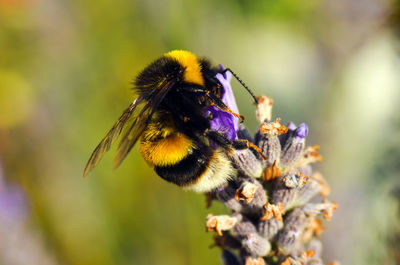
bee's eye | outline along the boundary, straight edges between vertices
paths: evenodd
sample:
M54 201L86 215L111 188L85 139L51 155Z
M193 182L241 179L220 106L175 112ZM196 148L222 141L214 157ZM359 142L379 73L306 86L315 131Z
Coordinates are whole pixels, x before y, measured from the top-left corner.
M213 120L213 116L211 112L212 111L210 111L207 117L209 120Z

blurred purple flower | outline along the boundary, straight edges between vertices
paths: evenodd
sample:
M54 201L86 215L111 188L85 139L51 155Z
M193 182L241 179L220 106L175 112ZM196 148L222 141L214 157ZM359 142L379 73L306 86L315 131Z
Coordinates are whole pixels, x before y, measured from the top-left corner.
M7 185L4 180L3 171L0 163L0 221L3 221L9 224L15 223L16 222L25 220L27 212L27 208L25 196L22 190L18 186L14 185Z
M237 135L236 133L239 129L239 119L231 114L227 112L221 110L214 106L207 106L205 115L207 116L211 115L213 118L210 122L211 130L218 131L224 134L228 139L232 141L237 139ZM223 74L217 73L216 77L222 85L224 89L224 93L222 96L222 100L234 113L239 113L230 83L232 76L231 72L226 72ZM224 71L225 69L221 64L220 67L221 71ZM213 149L217 146L212 145Z

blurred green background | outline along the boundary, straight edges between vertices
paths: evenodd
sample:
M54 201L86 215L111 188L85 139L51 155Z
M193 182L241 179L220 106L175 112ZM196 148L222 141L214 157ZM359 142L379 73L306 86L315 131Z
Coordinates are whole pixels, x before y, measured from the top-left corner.
M325 261L337 260L344 264L400 264L400 201L400 70L398 32L398 2L386 0L317 0L194 1L174 0L167 1L89 0L0 0L0 265L39 265L219 264L220 249L208 247L212 244L212 233L205 233L204 222L207 213L221 214L226 212L220 204L206 210L204 195L184 191L163 181L152 172L135 149L117 171L112 170L112 154L106 155L101 164L86 178L82 178L83 168L94 148L123 111L135 97L130 91L132 78L150 62L171 49L186 49L234 69L257 94L266 94L275 100L274 115L284 121L305 122L310 126L309 144L320 144L325 161L317 166L332 186L331 198L340 205L323 236ZM233 82L239 108L246 117L246 124L254 132L257 126L251 99L237 83Z

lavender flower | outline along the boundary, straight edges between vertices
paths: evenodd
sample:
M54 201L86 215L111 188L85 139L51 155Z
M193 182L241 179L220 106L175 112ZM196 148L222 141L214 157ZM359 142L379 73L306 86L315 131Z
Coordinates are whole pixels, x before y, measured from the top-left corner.
M48 265L58 264L45 247L41 238L36 234L31 229L27 222L28 210L27 200L23 191L20 187L15 184L7 184L4 178L0 160L0 245L0 264L15 265L35 264Z
M211 129L223 133L229 140L233 141L237 139L237 133L236 133L239 129L239 122L238 118L227 112L223 111L218 108L214 106L207 106L205 114L207 116L212 115L212 120L210 121ZM233 112L237 113L239 112L236 103L230 83L232 76L231 72L226 72L223 74L217 73L216 77L222 85L224 89L224 94L222 95L222 99L223 103L229 107ZM221 71L226 70L221 64L220 67Z
M26 219L27 211L26 200L23 192L18 186L14 185L8 185L6 184L2 173L2 169L0 167L0 220L10 225L16 222L22 222Z
M272 99L262 96L259 100L256 113L261 125L255 136L255 143L268 159L264 160L249 150L237 150L231 157L232 162L239 171L238 177L213 192L213 199L219 200L232 212L231 216L217 216L209 215L207 219L207 229L219 233L214 243L223 249L222 260L224 265L275 264L289 265L298 264L324 264L321 259L322 243L317 239L323 230L321 218L329 220L337 205L327 200L330 189L320 173L313 172L310 164L321 161L322 157L318 153L319 146L306 147L306 138L309 132L307 124L303 123L296 127L295 123L289 122L286 127L280 123L280 118L272 121ZM230 114L214 107L207 107L208 114L212 113L213 119L211 123L212 129L224 133L228 139L233 140L239 138L237 133L244 130L242 123L239 130L238 119ZM226 91L223 96L224 103L234 111L238 111L229 82L231 78L230 73L216 75ZM323 200L319 203L315 199L319 194Z

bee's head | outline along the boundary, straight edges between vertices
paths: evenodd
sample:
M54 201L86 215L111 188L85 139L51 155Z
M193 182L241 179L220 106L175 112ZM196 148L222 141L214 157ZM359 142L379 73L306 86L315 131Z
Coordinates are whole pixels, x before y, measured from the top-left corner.
M163 55L165 56L163 57L172 59L178 63L181 67L183 71L181 77L183 82L198 85L204 87L205 85L205 81L203 77L202 70L202 66L197 56L192 53L188 51L180 50L174 50Z

